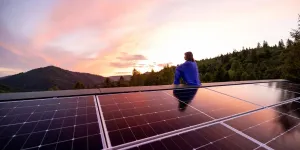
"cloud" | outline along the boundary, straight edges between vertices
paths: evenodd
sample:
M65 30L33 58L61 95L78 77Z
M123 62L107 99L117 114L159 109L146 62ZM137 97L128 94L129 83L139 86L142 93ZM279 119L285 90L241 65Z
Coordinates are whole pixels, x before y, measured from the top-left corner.
M130 61L143 60L147 60L147 58L143 55L138 54L136 55L130 55L126 53L123 52L122 54L124 55L122 56L117 57L117 59L126 61Z
M11 75L19 73L23 71L23 70L8 68L0 67L0 77Z
M115 72L116 75L130 75L132 73L130 72Z
M168 66L175 65L171 62L167 63L161 63L156 65L160 67L164 67L168 65L170 65Z

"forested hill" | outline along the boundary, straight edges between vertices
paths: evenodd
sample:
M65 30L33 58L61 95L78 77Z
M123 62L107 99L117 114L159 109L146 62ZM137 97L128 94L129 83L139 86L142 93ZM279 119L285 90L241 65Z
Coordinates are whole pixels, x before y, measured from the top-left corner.
M96 75L85 73L74 72L66 70L53 66L47 66L49 67L39 68L23 73L21 73L3 78L0 79L0 92L5 92L14 91L18 92L23 91L35 91L56 90L61 90L77 88L91 88L96 85L100 84L104 81L104 77Z
M265 40L261 45L259 42L256 48L247 48L224 55L219 56L214 58L197 61L198 66L202 81L207 82L227 81L234 80L248 80L269 79L273 79L284 78L299 81L299 76L293 76L293 71L291 67L294 63L289 60L300 61L294 58L295 51L295 47L297 44L290 40L285 43L281 39L277 45L270 46Z
M202 81L207 82L225 81L234 80L248 80L269 79L284 78L296 82L300 82L300 16L299 14L298 24L298 28L291 31L291 38L286 41L280 40L277 45L270 46L265 40L262 44L258 43L256 48L243 48L242 50L231 53L225 55L221 55L217 57L210 59L206 59L198 61L197 62Z

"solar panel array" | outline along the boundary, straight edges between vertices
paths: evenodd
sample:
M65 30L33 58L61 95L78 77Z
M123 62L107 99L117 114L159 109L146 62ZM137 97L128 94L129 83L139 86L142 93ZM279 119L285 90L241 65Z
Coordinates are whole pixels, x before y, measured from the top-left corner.
M13 149L54 149L69 149L73 150L80 149L138 149L142 150L149 149L183 150L190 149L300 149L300 139L297 135L300 125L300 85L284 82L271 82L267 83L246 84L226 86L219 86L195 89L196 88L125 93L63 98L59 98L0 102L0 150Z
M0 105L0 142L1 140L0 149L4 150L23 149L33 150L34 149L74 149L82 150L85 149L100 149L102 148L100 132L95 105L93 97L77 97L73 98L60 98L37 100L2 102Z

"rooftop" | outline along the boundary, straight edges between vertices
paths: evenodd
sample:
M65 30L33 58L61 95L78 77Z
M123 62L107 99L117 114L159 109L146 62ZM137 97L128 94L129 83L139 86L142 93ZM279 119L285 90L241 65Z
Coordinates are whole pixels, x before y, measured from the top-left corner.
M37 92L15 93L0 94L0 150L13 149L75 149L153 149L168 149L172 150L205 149L299 149L298 144L300 139L296 135L299 128L300 118L300 85L289 82L285 80L262 80L212 83L205 83L200 87L187 86L181 85L176 87L172 85L93 89Z

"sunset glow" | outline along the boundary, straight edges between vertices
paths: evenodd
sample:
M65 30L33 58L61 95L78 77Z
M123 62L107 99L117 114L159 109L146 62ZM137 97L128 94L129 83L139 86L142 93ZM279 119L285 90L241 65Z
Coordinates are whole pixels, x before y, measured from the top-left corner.
M0 77L30 70L39 67L54 65L68 70L91 73L106 76L131 74L132 69L136 68L143 73L152 69L157 71L167 64L175 65L183 62L183 54L187 51L192 51L196 60L213 57L246 47L254 47L265 39L271 45L276 44L281 39L286 40L289 36L289 31L297 25L295 18L300 14L300 0L215 0L209 1L191 0L187 1L181 0L150 0L146 1L140 0L52 0L0 0Z

